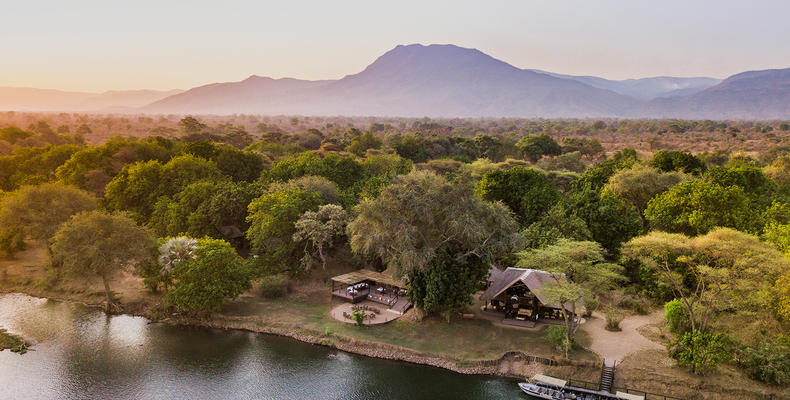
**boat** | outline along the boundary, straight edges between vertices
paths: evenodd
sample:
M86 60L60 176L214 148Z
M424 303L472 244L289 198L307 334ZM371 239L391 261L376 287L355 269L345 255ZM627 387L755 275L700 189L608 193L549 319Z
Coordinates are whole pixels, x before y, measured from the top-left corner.
M531 382L522 382L518 383L519 388L525 393L536 398L550 400L644 400L643 396L636 395L620 392L615 394L598 390L592 390L568 385L567 381L540 374L536 374L531 380Z
M540 399L553 400L560 400L571 399L571 397L567 397L564 393L559 390L557 390L537 385L532 383L520 382L518 385L522 391L529 395Z

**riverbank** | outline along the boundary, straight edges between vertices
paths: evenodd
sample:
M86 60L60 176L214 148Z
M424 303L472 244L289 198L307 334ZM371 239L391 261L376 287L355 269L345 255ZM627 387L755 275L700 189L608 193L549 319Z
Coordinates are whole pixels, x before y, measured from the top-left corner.
M113 278L113 288L123 307L122 313L145 317L152 321L175 325L198 326L219 329L234 329L289 337L307 343L335 348L342 351L377 358L402 361L442 368L464 374L479 374L513 377L526 377L538 373L593 382L597 382L600 373L598 356L589 350L577 349L571 355L571 360L565 360L548 345L543 329L528 330L496 325L485 319L457 319L450 323L438 318L428 318L417 322L408 316L384 325L363 328L333 320L328 311L333 305L327 284L321 275L293 282L287 295L273 299L267 299L252 291L229 303L219 312L203 318L175 314L161 306L161 295L145 291L139 279L126 273ZM786 391L749 380L742 372L730 366L723 367L712 376L698 377L676 367L664 350L657 349L649 352L641 351L628 355L616 372L616 386L635 388L682 398L719 399L757 399L775 393L780 398L788 398ZM0 261L0 291L25 293L34 296L103 308L104 295L98 279L46 281L46 269L35 262L36 258L45 262L45 255L34 252L12 261ZM526 361L524 354L535 355L556 361L555 365ZM586 347L592 344L591 337L583 330L579 331L579 342Z
M0 352L8 349L12 352L21 354L25 354L31 345L32 344L21 337L10 333L4 328L0 328Z

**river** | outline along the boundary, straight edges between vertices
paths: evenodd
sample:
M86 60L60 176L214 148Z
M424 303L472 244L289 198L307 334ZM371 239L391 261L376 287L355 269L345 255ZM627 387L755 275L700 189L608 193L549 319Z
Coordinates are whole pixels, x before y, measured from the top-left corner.
M514 380L462 375L441 369L359 356L282 337L238 331L225 331L150 323L145 318L121 315L109 316L98 310L74 304L47 300L19 294L0 295L0 326L35 343L31 352L21 355L5 351L0 352L0 399L248 399L528 399L518 391Z

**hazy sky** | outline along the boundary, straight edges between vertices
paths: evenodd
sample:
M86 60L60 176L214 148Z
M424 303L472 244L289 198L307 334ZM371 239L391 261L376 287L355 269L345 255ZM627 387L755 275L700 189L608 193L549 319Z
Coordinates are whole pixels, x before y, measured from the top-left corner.
M662 75L723 77L746 70L790 67L790 1L661 0L615 0L413 1L340 0L302 1L290 0L270 1L168 1L0 0L0 86L20 86L92 91L147 88L158 89L187 88L212 82L241 80L250 75L312 79L332 79L359 72L381 54L399 44L422 43L448 43L475 48L521 68L537 68L559 73L596 75L616 79Z

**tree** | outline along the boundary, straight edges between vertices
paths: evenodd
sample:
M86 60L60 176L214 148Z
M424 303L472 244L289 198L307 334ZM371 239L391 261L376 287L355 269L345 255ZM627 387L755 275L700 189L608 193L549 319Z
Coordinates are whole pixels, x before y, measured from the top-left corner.
M658 150L648 164L664 172L676 171L696 175L700 175L705 172L706 168L705 164L700 158L685 152L670 150Z
M119 213L111 214L101 211L91 211L78 214L62 225L53 238L52 251L54 259L67 271L76 274L97 274L102 280L106 294L108 311L115 305L109 283L111 276L118 271L129 269L153 257L156 251L156 240L152 233L145 228L140 227L128 217Z
M535 222L549 210L561 198L556 189L552 186L544 173L531 168L514 167L506 170L494 170L486 173L477 185L477 193L484 199L490 201L501 201L513 211L522 225L528 225Z
M297 189L281 190L267 192L251 202L248 207L249 212L247 220L250 224L247 235L252 247L270 266L280 270L289 270L293 274L300 272L294 267L298 262L296 245L292 239L295 232L295 222L307 211L316 211L320 204L320 198L318 194Z
M683 367L687 367L695 374L702 375L713 369L722 362L728 361L732 359L731 353L727 345L727 338L722 334L705 333L698 331L691 331L684 334L673 341L668 347L669 355L677 360L678 364Z
M649 201L657 195L664 192L673 186L679 183L690 179L687 175L677 172L661 172L655 168L641 164L637 164L630 168L619 170L613 174L603 189L612 193L619 198L634 206L639 213L642 223L642 230L648 231L647 221L644 215L645 210Z
M742 188L735 186L724 187L704 181L688 181L676 185L665 192L650 200L645 211L645 216L654 228L671 232L682 233L688 235L697 235L706 233L715 227L730 227L747 232L757 232L761 226L759 214L752 207Z
M543 248L524 251L517 254L518 258L517 266L521 268L541 269L550 273L554 279L551 283L541 289L541 293L549 303L562 305L562 312L565 324L568 343L572 343L574 335L578 328L578 322L581 317L581 311L576 307L584 297L594 297L609 289L613 288L620 282L626 280L622 275L622 266L605 262L601 246L597 243L588 241L573 241L561 238L556 244Z
M350 145L346 147L346 150L358 156L364 156L368 149L377 149L381 148L383 144L383 140L379 137L375 136L370 132L367 132L359 136L353 138Z
M777 190L777 184L768 178L759 167L755 167L743 164L739 164L728 168L716 167L708 170L707 175L708 180L722 187L737 186L741 187L752 203L757 207L764 208L770 205Z
M625 257L639 260L659 275L662 284L670 288L675 298L679 300L689 318L691 331L707 332L712 320L723 312L732 312L776 309L767 294L775 290L775 286L783 272L790 269L790 261L781 253L752 235L727 228L718 228L706 234L691 238L684 235L654 231L644 236L633 239L624 245L623 252Z
M208 127L207 126L192 116L186 116L179 121L179 126L184 134L187 135L199 133Z
M130 211L132 215L138 222L143 223L148 222L158 199L163 196L172 196L180 192L187 186L195 182L203 180L218 182L225 179L217 168L215 163L190 155L184 155L172 159L163 165L156 161L140 162L128 165L106 186L105 197L108 208L116 210Z
M546 134L537 135L525 136L516 143L516 146L529 161L536 162L544 155L560 155L562 152L562 148L556 141Z
M573 183L573 191L578 192L586 190L599 191L606 185L612 175L613 175L619 170L632 167L638 160L637 154L635 150L629 148L625 148L617 152L609 159L597 164L593 167L586 170L579 179Z
M172 280L172 273L179 264L185 261L196 258L197 240L184 236L171 238L164 242L159 248L159 253L158 260L160 267L160 278L165 287L166 292Z
M516 224L510 211L500 203L488 203L475 196L471 188L462 184L451 185L443 178L426 172L413 172L393 179L394 183L382 189L381 194L373 200L363 200L355 210L357 217L349 224L348 231L352 251L365 256L378 258L397 276L407 275L418 280L409 283L409 295L415 304L430 304L433 310L451 312L458 303L456 295L470 301L476 282L459 282L469 278L481 282L491 262L495 262L517 245ZM442 279L451 279L459 291L451 294L448 280L442 285L434 285L432 280L420 279L430 275ZM441 293L429 292L429 286L445 289Z
M218 311L227 299L232 299L251 287L250 280L251 275L243 260L236 252L230 244L223 240L206 238L197 240L197 246L194 252L194 257L178 263L173 270L172 275L174 281L172 290L168 292L165 298L166 302L188 310L209 311Z
M583 220L592 235L593 240L601 244L608 252L610 256L614 257L619 254L620 245L638 234L641 226L638 212L634 207L624 203L609 193L604 193L588 188L572 191L566 199L565 207L573 215Z
M48 250L52 256L51 240L61 225L74 215L80 212L92 210L97 207L97 199L89 193L73 187L55 183L46 183L35 186L26 186L5 195L0 203L0 224L6 232L15 232L19 234L45 243Z
M584 221L567 210L560 203L550 209L548 213L538 221L528 226L522 233L526 248L539 248L554 244L559 240L563 238L581 241L587 241L592 239L592 235Z
M326 258L324 254L324 248L330 246L339 236L343 234L348 220L348 216L341 206L334 204L327 204L318 208L318 211L307 211L299 218L295 224L295 232L292 239L297 243L304 242L304 248L305 256L302 260L302 265L305 270L309 270L315 253L321 262L323 270L326 268Z
M318 194L323 204L340 204L340 192L338 186L333 182L322 176L307 175L300 177L291 179L286 182L278 182L272 183L269 187L268 191L293 190L303 190L307 192Z

